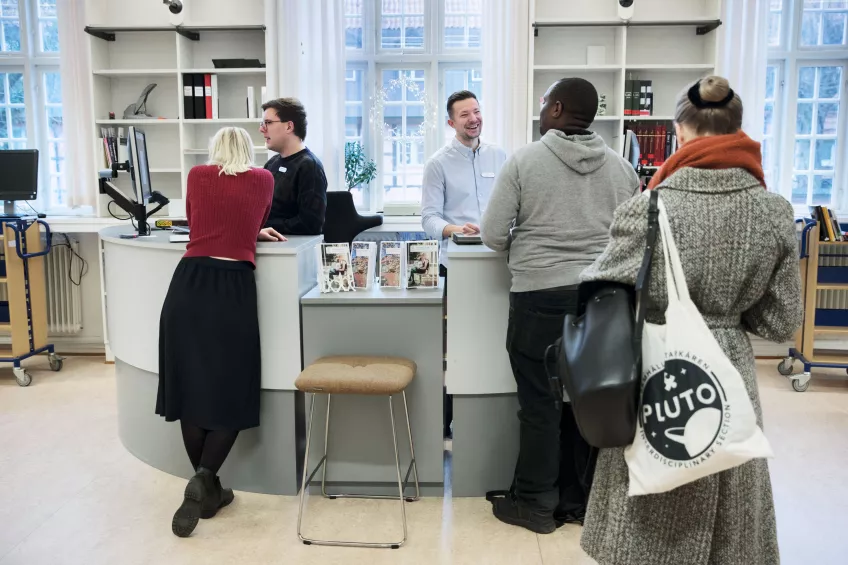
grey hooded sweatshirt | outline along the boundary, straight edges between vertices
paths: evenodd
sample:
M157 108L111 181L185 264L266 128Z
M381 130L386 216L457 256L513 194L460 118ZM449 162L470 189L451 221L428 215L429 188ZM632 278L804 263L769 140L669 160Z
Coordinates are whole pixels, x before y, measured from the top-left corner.
M595 132L584 135L568 135L558 130L549 130L541 140L522 147L506 161L498 177L481 224L482 240L487 246L498 251L509 250L509 266L512 276L512 292L534 291L578 284L580 273L598 257L606 246L615 208L638 192L639 180L632 166L614 151Z

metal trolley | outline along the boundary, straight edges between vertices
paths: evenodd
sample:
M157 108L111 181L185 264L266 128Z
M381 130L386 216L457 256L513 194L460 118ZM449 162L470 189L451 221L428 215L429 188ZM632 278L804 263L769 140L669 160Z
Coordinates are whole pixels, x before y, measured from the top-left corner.
M788 356L778 364L778 372L791 380L793 389L798 392L803 392L808 389L811 378L811 369L815 367L828 368L848 369L848 351L822 351L814 350L815 336L828 335L848 335L848 310L840 309L817 309L818 292L832 290L848 290L848 266L820 266L820 258L837 257L848 259L848 242L829 242L819 241L820 227L816 221L807 220L802 231L800 251L800 263L804 312L803 324L796 336L795 347L789 349ZM794 365L796 360L803 362L803 373L794 373ZM842 254L832 253L837 250L847 250Z
M8 322L0 322L0 329L11 333L11 356L6 356L8 351L0 353L0 362L14 364L13 371L18 384L23 387L30 385L33 377L21 366L21 362L36 355L47 353L51 371L61 371L64 360L55 354L54 345L47 343L47 314L46 283L44 257L51 251L51 232L48 224L41 220L0 215L1 237L4 253L5 276L0 281L6 283L8 299ZM42 243L42 225L47 239Z

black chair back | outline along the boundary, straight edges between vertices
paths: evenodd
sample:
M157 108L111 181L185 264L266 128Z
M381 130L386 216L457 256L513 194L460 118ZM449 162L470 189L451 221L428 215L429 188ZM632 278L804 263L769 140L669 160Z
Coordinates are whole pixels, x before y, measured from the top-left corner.
M326 213L323 233L325 243L345 243L352 244L353 239L359 234L370 228L382 225L383 217L379 215L367 216L360 215L355 207L351 193L346 191L328 191Z

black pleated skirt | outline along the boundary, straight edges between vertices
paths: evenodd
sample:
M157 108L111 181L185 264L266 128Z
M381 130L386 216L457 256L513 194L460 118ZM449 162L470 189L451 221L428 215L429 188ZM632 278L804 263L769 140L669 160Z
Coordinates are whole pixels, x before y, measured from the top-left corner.
M240 430L259 426L260 371L261 367L257 296L253 265L247 263L204 258L182 258L173 276L160 318L159 353L159 385L155 412L169 421L182 420L208 430Z

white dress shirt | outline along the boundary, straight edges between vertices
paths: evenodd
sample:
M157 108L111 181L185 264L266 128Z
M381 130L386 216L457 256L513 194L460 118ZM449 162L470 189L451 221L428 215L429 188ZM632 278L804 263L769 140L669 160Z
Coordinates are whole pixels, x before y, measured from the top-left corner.
M506 154L504 150L496 146L480 142L474 151L454 137L450 142L434 154L428 161L424 169L422 195L422 227L429 237L442 241L440 248L440 264L447 266L447 247L448 239L442 237L444 228L450 224L462 226L466 223L471 223L479 226L494 186L495 180L506 159Z

